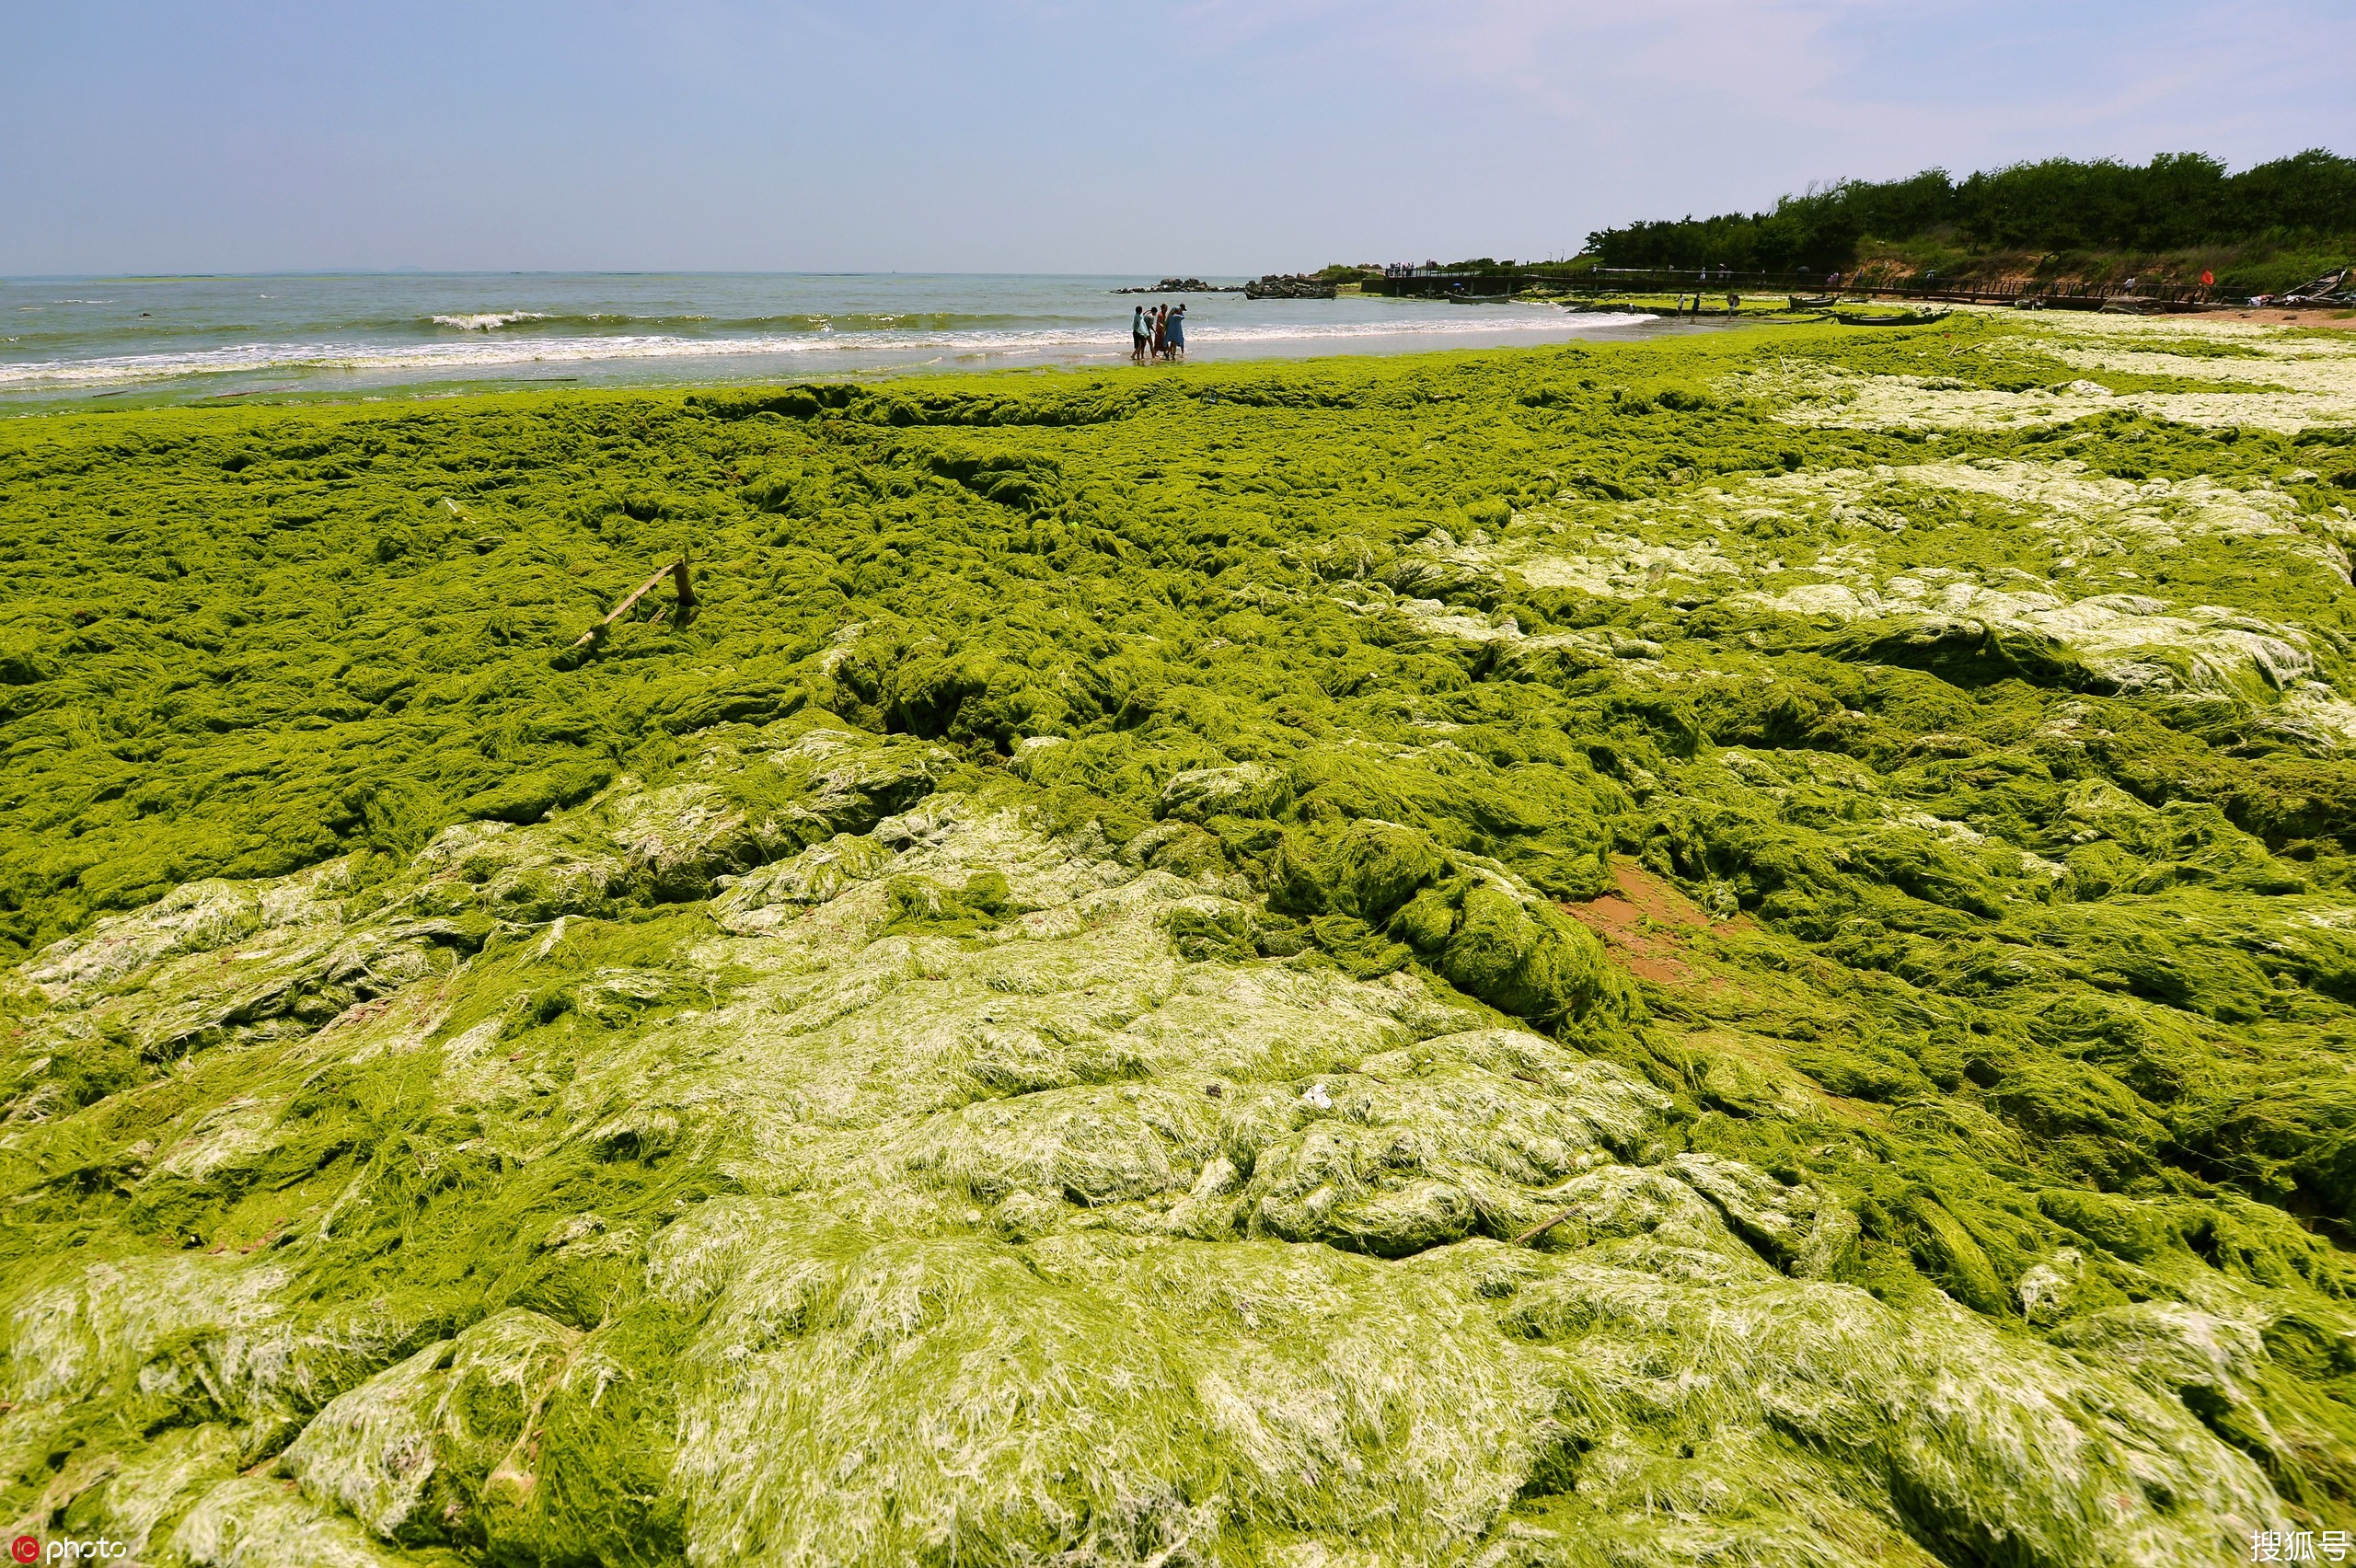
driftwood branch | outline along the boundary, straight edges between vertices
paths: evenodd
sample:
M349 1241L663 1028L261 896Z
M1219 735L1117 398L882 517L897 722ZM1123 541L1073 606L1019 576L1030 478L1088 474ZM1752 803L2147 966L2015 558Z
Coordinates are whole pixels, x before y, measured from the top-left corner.
M676 584L678 607L684 611L694 605L688 559L684 556L657 571L621 601L598 623L583 635L572 646L577 649L586 647L602 638L614 623L629 613L644 595L658 586L666 575L672 577Z
M1508 1245L1519 1246L1530 1244L1565 1221L1574 1217L1579 1211L1576 1206L1563 1212L1514 1238Z

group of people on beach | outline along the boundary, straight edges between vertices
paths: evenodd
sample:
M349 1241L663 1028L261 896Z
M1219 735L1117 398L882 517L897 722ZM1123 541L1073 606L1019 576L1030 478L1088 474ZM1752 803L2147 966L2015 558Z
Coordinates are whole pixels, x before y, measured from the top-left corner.
M1173 306L1166 304L1153 307L1138 306L1133 314L1133 363L1144 363L1152 361L1174 362L1184 357L1184 303Z

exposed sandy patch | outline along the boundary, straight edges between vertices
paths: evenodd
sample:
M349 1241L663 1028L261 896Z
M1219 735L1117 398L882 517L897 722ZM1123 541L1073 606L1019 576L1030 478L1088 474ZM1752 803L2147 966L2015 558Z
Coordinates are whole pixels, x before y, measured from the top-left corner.
M1681 893L1629 859L1615 857L1611 865L1613 890L1584 903L1565 903L1558 905L1602 939L1614 960L1636 978L1657 985L1675 986L1693 983L1694 975L1684 955L1694 936L1749 925L1747 917L1716 921Z
M2268 324L2275 324L2338 330L2356 330L2356 312L2342 311L2326 312L2281 310L2244 310L2232 313L2232 319Z

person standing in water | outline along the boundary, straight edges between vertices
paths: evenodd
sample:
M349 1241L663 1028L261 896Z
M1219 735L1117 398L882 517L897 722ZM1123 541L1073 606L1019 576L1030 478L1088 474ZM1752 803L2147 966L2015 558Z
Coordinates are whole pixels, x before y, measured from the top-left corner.
M1148 342L1148 334L1145 306L1140 304L1134 308L1132 328L1133 339L1132 363L1144 363Z
M1167 321L1165 334L1167 355L1173 362L1183 359L1184 354L1184 317L1187 306L1182 302L1172 312Z
M1168 307L1166 304L1157 307L1149 318L1150 332L1149 359L1156 360L1161 358L1164 352Z

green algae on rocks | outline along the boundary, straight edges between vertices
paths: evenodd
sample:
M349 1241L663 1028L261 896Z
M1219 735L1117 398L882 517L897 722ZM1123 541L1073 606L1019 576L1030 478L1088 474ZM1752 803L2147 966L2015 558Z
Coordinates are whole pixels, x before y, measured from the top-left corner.
M2321 334L1963 317L1871 340L1804 327L1658 344L1089 376L21 420L0 431L0 543L29 582L0 622L0 914L10 948L0 1472L18 1529L130 1539L147 1561L195 1562L2176 1562L2246 1561L2253 1531L2356 1526L2356 730L2346 546L2356 525L2356 343ZM656 564L686 553L699 600L569 646Z

